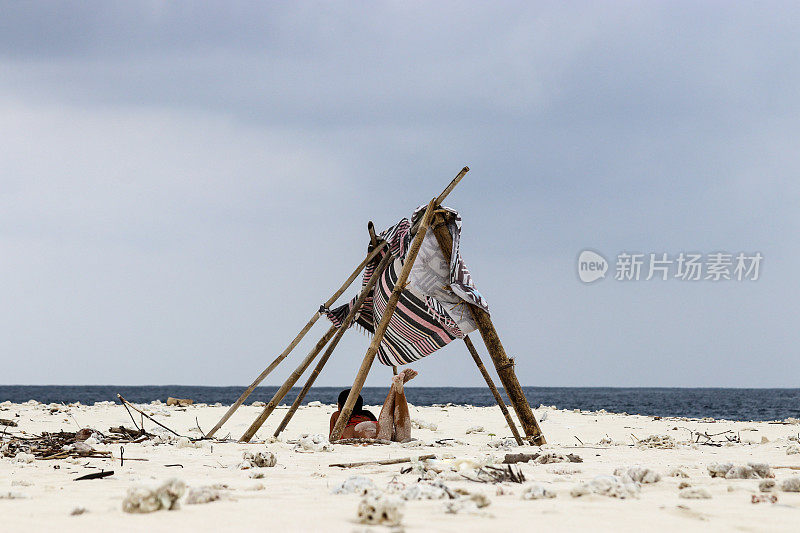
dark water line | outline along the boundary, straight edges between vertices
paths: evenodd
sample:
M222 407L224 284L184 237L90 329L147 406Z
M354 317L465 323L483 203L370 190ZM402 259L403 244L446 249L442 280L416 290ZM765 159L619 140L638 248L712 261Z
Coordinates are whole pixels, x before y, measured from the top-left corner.
M524 387L525 394L534 408L542 404L567 409L600 410L659 416L708 417L737 420L780 420L789 417L800 418L800 389L657 388L552 387ZM89 404L100 401L115 401L118 392L130 401L143 403L158 399L165 401L168 396L193 399L197 402L232 404L243 390L240 386L218 387L170 385L166 386L14 386L0 386L0 401L24 402L33 399L45 403L78 402ZM405 390L410 403L422 406L447 403L486 406L494 405L494 400L487 388L481 387L409 387ZM311 389L305 401L320 401L324 403L334 403L341 389L337 387L317 387ZM362 393L367 405L381 404L386 394L386 387L366 387ZM269 401L278 387L258 387L246 402ZM284 398L284 403L291 403L300 389L295 388Z

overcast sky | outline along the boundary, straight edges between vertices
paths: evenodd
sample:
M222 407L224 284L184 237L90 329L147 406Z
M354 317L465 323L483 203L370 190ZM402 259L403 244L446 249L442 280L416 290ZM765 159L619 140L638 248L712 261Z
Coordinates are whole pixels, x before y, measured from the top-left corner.
M384 229L438 193L464 164L473 169L447 201L464 217L462 252L525 386L799 386L800 227L800 10L795 3L666 2L498 3L106 2L0 2L0 382L8 384L247 384L279 353L365 254L367 220ZM614 262L620 252L760 252L764 257L758 281L615 281ZM417 363L418 385L476 386L483 382L461 341ZM369 341L354 330L347 334L317 384L350 385ZM586 285L577 278L577 255L586 247L600 252L612 263L605 279ZM279 384L328 326L321 320L297 351L266 383ZM391 372L378 364L367 385L385 385Z

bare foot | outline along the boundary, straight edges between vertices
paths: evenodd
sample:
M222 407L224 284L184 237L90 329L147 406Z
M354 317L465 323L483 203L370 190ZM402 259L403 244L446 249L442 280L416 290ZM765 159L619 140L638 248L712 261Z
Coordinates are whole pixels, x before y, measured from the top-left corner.
M418 372L412 369L409 368L404 370L400 373L405 377L403 379L404 383L405 383L409 381L418 375Z

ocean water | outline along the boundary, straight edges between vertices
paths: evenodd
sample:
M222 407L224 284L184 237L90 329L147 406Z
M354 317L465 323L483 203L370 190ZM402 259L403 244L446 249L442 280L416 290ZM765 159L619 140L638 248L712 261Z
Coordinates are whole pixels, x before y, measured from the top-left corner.
M734 420L781 420L789 417L800 418L800 389L665 388L523 387L532 408L542 404L567 409L600 410L658 416L709 417ZM143 403L159 399L166 402L167 397L192 398L195 402L233 404L246 387L216 387L173 385L169 386L60 386L0 385L0 401L8 400L18 403L34 399L43 403L78 402L89 404L100 401L116 401L117 392L129 401ZM494 399L486 387L409 387L405 391L410 404L424 406L449 403L482 406L495 405ZM334 404L341 388L337 387L317 387L311 389L303 402L318 401ZM362 392L366 405L382 404L387 392L387 388L365 387ZM278 386L258 387L245 402L270 401ZM300 389L295 387L286 397L282 403L292 403Z

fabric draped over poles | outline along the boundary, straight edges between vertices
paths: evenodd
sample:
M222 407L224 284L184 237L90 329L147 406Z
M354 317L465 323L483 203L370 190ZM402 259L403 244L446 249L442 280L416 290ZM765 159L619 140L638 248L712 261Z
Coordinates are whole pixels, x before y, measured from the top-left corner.
M477 328L466 303L477 305L488 312L488 304L475 287L470 273L461 256L459 248L461 228L461 219L457 212L444 208L452 214L448 227L453 240L451 261L447 263L432 231L427 232L409 276L407 287L401 292L398 304L390 320L376 357L382 364L390 366L404 365L429 355L457 338L462 338ZM383 315L412 241L411 227L423 214L426 206L422 206L414 212L410 221L404 218L378 236L389 244L386 250L365 267L361 289L368 283L385 253L391 253L395 258L384 271L372 294L368 295L353 321L372 336ZM340 326L358 298L354 298L347 304L325 312L336 328Z

